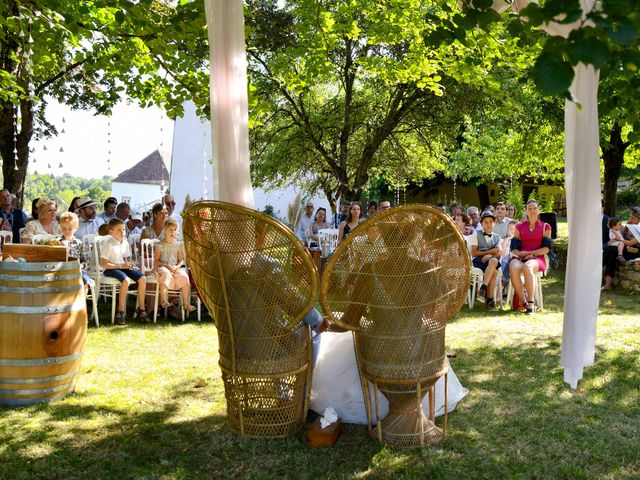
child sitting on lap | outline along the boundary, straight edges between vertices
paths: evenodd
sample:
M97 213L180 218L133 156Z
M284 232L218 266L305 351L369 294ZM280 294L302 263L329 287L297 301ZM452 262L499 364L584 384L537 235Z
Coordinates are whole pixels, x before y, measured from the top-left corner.
M146 289L146 279L143 273L136 269L131 261L131 251L130 246L125 236L125 223L121 220L116 218L109 221L109 236L102 242L101 257L101 265L104 269L104 275L108 277L114 278L121 282L119 293L118 306L118 311L115 318L116 323L120 325L125 325L125 312L124 314L127 293L131 280L137 283L138 299L138 307L136 310L136 314L142 323L149 323L149 318L144 306Z
M176 220L170 218L165 221L163 230L164 234L164 239L160 242L156 244L154 252L154 268L156 269L159 287L160 303L162 308L168 308L171 304L167 301L168 290L180 290L182 298L182 303L186 311L191 312L197 308L189 303L189 279L186 271L182 268L184 264L183 252L181 246L177 241L178 223Z
M624 262L625 260L623 255L624 247L624 239L621 232L623 228L620 217L613 217L609 218L608 222L609 230L609 239L608 245L612 246L616 246L618 251L617 260Z

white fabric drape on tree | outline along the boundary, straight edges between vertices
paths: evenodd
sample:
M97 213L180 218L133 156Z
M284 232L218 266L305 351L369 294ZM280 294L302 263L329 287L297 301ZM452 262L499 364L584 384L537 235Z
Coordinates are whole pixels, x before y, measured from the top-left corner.
M210 90L213 162L214 162L213 198L224 201L253 208L253 193L250 177L248 133L248 110L246 54L244 32L244 13L242 0L205 0L205 8L210 49Z
M566 271L562 350L561 363L564 368L564 379L574 390L582 377L584 367L593 365L595 353L596 327L600 294L600 284L602 272L600 180L599 135L597 101L598 73L593 67L580 64L574 68L575 77L570 90L576 102L565 101L565 174L569 235L570 239ZM553 22L541 27L551 35L568 37L571 31L582 26L583 19L571 24L560 24ZM530 0L515 0L512 7L517 13L529 4ZM594 0L580 0L583 15L594 7Z

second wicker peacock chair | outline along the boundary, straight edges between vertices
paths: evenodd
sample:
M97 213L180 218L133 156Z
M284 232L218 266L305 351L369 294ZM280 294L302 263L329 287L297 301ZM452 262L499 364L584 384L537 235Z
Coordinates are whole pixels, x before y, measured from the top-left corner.
M399 447L420 446L440 440L446 429L446 412L442 430L434 424L434 386L439 377L445 375L445 413L446 409L446 377L445 328L447 320L459 310L464 301L469 282L470 266L464 241L449 218L437 209L422 205L410 205L392 209L378 215L360 225L339 245L325 268L321 283L321 304L333 323L353 331L357 358L371 435L382 443ZM384 419L379 416L378 390L389 400L389 413ZM430 410L428 418L423 411L422 400L428 392ZM372 406L371 384L374 390ZM375 429L372 419L375 414Z
M317 275L310 257L301 244L286 226L266 215L244 207L218 201L201 201L191 205L184 215L183 232L190 267L198 289L216 324L219 340L219 363L225 388L227 407L227 423L233 431L245 436L283 437L301 429L306 417L312 370L310 331L302 319L315 303L318 291Z

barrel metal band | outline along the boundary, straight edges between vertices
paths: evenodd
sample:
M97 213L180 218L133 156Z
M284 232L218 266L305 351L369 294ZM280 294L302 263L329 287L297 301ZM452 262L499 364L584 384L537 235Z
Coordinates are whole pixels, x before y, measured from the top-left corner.
M79 368L68 373L60 375L46 377L24 378L0 378L0 384L35 384L55 382L67 379L76 376L79 372Z
M77 360L82 357L83 353L84 352L80 351L66 356L31 359L0 359L0 366L23 367L44 366L61 364Z
M11 407L24 406L51 402L63 398L74 391L75 385L70 390L56 395L44 397L23 399L0 398L0 405L11 406Z
M39 283L43 282L62 281L80 279L80 273L78 269L75 274L67 275L59 275L47 273L43 273L42 275L35 275L31 276L27 275L20 275L0 274L0 280L10 281L39 282Z
M0 389L0 395L5 395L11 397L18 397L26 395L34 395L52 393L63 391L72 387L76 380L71 380L73 381L59 385L51 387L36 389Z
M3 313L9 314L14 313L27 315L32 314L51 314L85 310L86 308L86 304L84 298L78 297L74 303L65 305L39 306L8 306L0 305L0 314ZM46 291L42 292L46 294Z
M63 262L38 262L18 263L4 262L0 263L0 270L15 271L34 271L34 272L46 270L48 274L50 272L65 271L76 270L80 267L76 259L75 261Z
M79 285L65 286L53 286L47 287L45 292L42 287L12 287L0 286L0 293L25 293L23 294L36 293L40 294L47 293L62 293L67 292L80 291L81 287Z

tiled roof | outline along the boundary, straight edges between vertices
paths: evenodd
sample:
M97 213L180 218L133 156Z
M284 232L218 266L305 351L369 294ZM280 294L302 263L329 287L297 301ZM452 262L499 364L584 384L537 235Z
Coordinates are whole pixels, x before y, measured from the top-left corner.
M120 173L112 182L123 183L152 184L156 185L169 184L170 176L167 167L167 163L163 155L159 150L156 150L132 167Z

